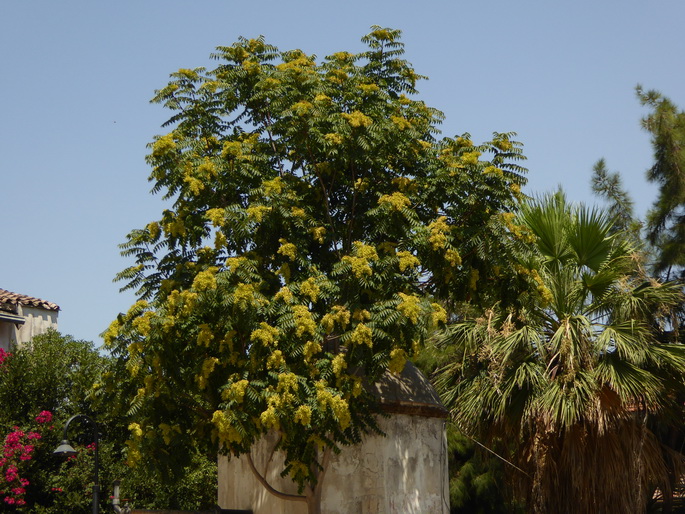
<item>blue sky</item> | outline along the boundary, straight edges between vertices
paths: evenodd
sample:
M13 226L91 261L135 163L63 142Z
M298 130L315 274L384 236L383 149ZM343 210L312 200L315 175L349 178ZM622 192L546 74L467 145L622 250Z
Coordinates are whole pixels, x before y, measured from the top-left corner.
M297 48L322 57L339 50L362 51L361 38L373 24L402 29L407 59L429 80L419 84L420 98L447 115L442 129L445 136L470 132L476 141L487 140L493 131L516 131L528 157L529 194L554 190L560 183L573 200L593 202L589 184L593 163L605 156L609 169L621 171L642 215L653 201L657 190L643 178L652 158L648 135L640 129L639 120L645 113L634 96L636 83L660 90L684 108L685 3L681 0L525 1L427 1L422 3L397 0L304 1L160 0L101 2L90 0L3 0L0 4L1 112L0 117L0 188L3 234L0 256L0 288L43 298L61 305L60 331L101 344L99 335L119 311L125 311L134 300L132 294L121 294L111 278L130 263L119 256L118 247L129 231L160 217L162 201L149 193L146 145L169 115L162 107L148 104L154 90L165 85L171 71L212 64L207 57L217 45L230 45L240 36L263 36L282 50Z

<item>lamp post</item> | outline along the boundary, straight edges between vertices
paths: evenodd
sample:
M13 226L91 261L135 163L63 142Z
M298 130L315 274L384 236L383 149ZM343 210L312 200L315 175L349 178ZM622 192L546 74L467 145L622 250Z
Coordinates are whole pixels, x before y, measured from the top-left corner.
M83 419L89 422L93 428L93 432L95 448L94 477L94 482L92 492L93 499L92 502L92 514L98 514L99 510L99 482L98 478L99 472L99 433L97 423L89 417L83 414L76 414L66 422L63 433L63 439L59 446L54 450L53 454L64 457L73 456L77 454L76 450L72 447L67 437L68 428L71 422L76 419Z

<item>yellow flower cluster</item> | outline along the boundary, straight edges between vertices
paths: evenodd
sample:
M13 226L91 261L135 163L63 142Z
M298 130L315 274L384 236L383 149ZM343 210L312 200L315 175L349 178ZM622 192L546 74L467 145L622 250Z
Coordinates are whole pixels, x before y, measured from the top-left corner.
M340 353L334 357L331 362L332 369L336 377L339 377L342 372L347 368L347 362L345 361L344 354Z
M433 308L433 312L431 316L431 320L434 326L440 323L447 323L447 313L445 309L441 305L437 303L432 303L431 305Z
M288 373L283 373L278 376L278 382L277 391L283 393L294 392L298 391L299 387L297 377L298 376L291 372L286 372Z
M331 98L328 96L324 94L317 94L314 99L315 102L328 103L331 101Z
M216 365L219 361L219 359L215 357L211 357L204 360L201 370L201 373L195 377L197 383L200 390L202 390L206 388L209 375L213 372Z
M324 242L324 237L326 233L326 228L322 226L320 227L311 228L310 231L312 234L314 238L319 244L323 244Z
M428 240L435 251L445 247L447 240L446 234L449 233L450 228L447 222L447 217L441 216L435 221L428 225L428 229L431 231Z
M190 69L186 69L182 68L178 70L177 74L182 76L190 80L197 80L199 77L196 71Z
M531 276L537 285L537 291L540 295L543 302L543 306L547 306L552 302L554 298L549 288L545 285L544 281L536 269L530 271Z
M332 333L336 322L343 331L350 321L350 312L343 306L336 305L332 307L332 311L324 315L321 320L321 325L328 334Z
M281 351L276 349L267 359L266 366L267 364L267 369L277 369L281 367L281 366L285 364L285 360Z
M314 355L322 351L322 347L319 343L312 341L307 341L303 348L303 353L305 362L309 362Z
M397 116L391 116L390 118L392 122L396 125L399 130L404 130L412 127L412 125L410 121L403 117Z
M352 317L355 321L359 321L361 322L366 321L371 319L371 315L369 311L365 309L356 309L353 314Z
M422 312L420 304L420 299L414 295L408 295L400 292L399 295L402 300L397 306L397 310L410 320L413 324L417 324L419 316Z
M348 74L344 70L340 69L336 69L330 71L327 76L328 80L336 84L343 84L346 79L348 78Z
M381 206L386 206L392 210L397 211L401 211L411 205L411 201L404 194L400 192L395 192L390 195L383 195L379 198L378 203Z
M293 70L296 71L305 71L301 68L308 68L316 64L309 58L303 54L301 56L286 62L278 64L276 68L281 71Z
M516 215L510 212L502 213L501 212L500 217L507 228L516 238L525 242L534 242L535 238L531 231L527 229L524 225L520 225L515 223L514 222Z
M263 89L268 90L274 89L280 85L281 81L277 79L270 77L268 77L260 82L259 84Z
M148 336L151 330L151 324L152 320L157 316L153 311L145 311L142 315L133 320L132 324L138 333L144 337Z
M256 305L258 303L254 296L255 291L253 286L251 284L239 283L236 287L234 291L234 302L241 310L245 310L248 306L252 305Z
M279 334L279 330L265 322L260 322L260 328L256 329L251 333L250 338L251 342L258 342L265 346L276 345Z
M248 218L253 220L258 223L262 223L261 222L264 216L267 212L271 211L271 207L263 206L253 206L247 208L246 211Z
M379 86L376 84L361 84L357 86L361 91L367 94L375 92L380 90Z
M227 239L224 233L220 231L215 232L215 237L214 246L216 250L219 250L225 247L227 242Z
M396 177L392 179L392 184L398 187L400 191L404 191L415 190L416 186L414 180L407 177Z
M201 324L199 327L199 331L197 337L197 345L202 346L208 347L211 342L214 338L214 336L209 325L207 324Z
M212 422L215 426L217 430L220 442L225 443L240 442L242 439L240 432L234 427L230 420L222 410L216 410L212 417Z
M373 344L372 337L372 332L371 328L366 325L360 322L355 328L351 335L351 339L352 343L360 345L365 344L371 349Z
M247 388L249 384L248 380L243 379L239 381L232 383L230 387L226 388L222 391L222 399L226 401L228 400L233 401L239 404L243 401Z
M224 143L222 151L222 157L226 158L231 157L242 157L242 146L241 142L237 141L229 141Z
M244 257L230 257L225 261L226 266L231 270L229 271L235 272L241 265L247 261L248 260Z
M179 307L182 307L180 314L183 315L188 315L192 313L195 307L198 295L197 293L186 290L180 292L177 290L173 290L167 298L166 302L170 312L173 313L178 311Z
M219 268L213 267L208 268L208 269L197 274L193 282L192 288L198 291L203 291L216 289L216 274Z
M272 428L276 430L280 429L280 422L276 413L275 407L272 405L267 408L268 409L260 414L260 420L262 424L265 428Z
M328 133L324 135L324 139L328 142L334 145L338 145L342 144L344 140L342 136L340 134L336 133Z
M405 350L398 348L394 348L390 353L390 360L388 365L388 369L395 374L400 374L403 370L406 364L407 360L407 355Z
M316 324L312 317L311 313L307 307L303 305L296 305L292 307L296 330L296 334L299 338L306 333L313 336L316 332Z
M343 113L342 115L352 127L366 127L370 126L373 122L371 118L359 111L355 111L351 113Z
M146 227L152 239L157 239L160 233L160 226L158 222L150 222Z
M474 165L478 163L478 159L481 153L477 151L470 152L464 152L460 157L462 163L468 165Z
M225 220L225 213L224 209L220 208L213 208L206 211L205 215L216 228L222 226Z
M368 189L369 184L369 180L366 178L360 178L355 181L354 186L355 191L364 192Z
M162 434L163 439L166 445L170 444L175 432L180 434L182 429L177 425L172 426L165 423L158 424L158 426Z
M351 421L351 417L348 403L340 395L334 395L327 389L325 381L320 381L316 383L317 395L317 402L322 410L330 408L337 419L340 426L343 430L347 428Z
M180 237L185 235L186 231L185 227L182 220L177 217L163 226L165 233L174 237Z
M304 209L297 207L292 207L291 210L291 215L294 217L300 218L304 218L306 214Z
M283 286L274 296L274 301L282 300L286 303L291 303L293 300L293 295L291 291L288 286Z
M217 173L215 164L206 156L203 163L199 165L197 169L200 176L205 178L209 178L216 177Z
M313 106L310 102L303 100L293 104L291 108L293 112L299 116L303 116L307 114L311 110Z
M451 265L452 266L458 266L462 264L462 260L460 255L458 251L453 249L448 249L445 253L445 260L447 260Z
M404 272L407 268L413 269L420 264L419 259L408 251L401 251L396 253L399 260L399 266L400 272Z
M499 139L495 141L493 141L493 142L496 147L502 151L506 151L510 150L513 146L513 145L509 140L503 139Z
M143 432L141 426L137 423L134 422L129 424L128 429L133 437L138 439L142 438L143 434Z
M373 272L368 260L360 257L350 256L343 256L342 260L350 265L352 269L352 273L358 278L361 278L365 276L371 276Z
M281 194L283 189L283 183L280 177L275 177L274 179L265 181L262 184L265 196L270 197L276 195Z
M482 173L485 174L491 174L495 175L499 177L503 177L503 170L495 166L490 165L483 169Z
M355 241L353 244L354 248L354 252L356 256L369 260L377 260L378 256L376 250L373 246L365 244L359 241Z
M195 177L191 174L186 174L184 177L184 182L187 184L190 191L193 195L198 196L205 187L204 183L199 179Z
M315 278L311 277L305 281L301 283L299 288L300 294L304 296L308 296L312 302L316 302L320 293L320 287L316 283Z
M294 421L303 425L304 426L308 426L311 422L312 411L310 406L305 405L300 405L296 411L294 417Z
M291 261L295 259L297 254L297 250L296 246L292 243L288 243L285 239L282 238L278 240L281 244L277 252L277 253L288 257Z
M127 347L127 351L132 360L136 357L141 354L142 348L142 344L139 342L132 342L134 343L130 343Z
M176 144L173 138L173 134L169 134L160 137L152 144L152 157L157 158L163 157L169 153L173 152L176 148Z

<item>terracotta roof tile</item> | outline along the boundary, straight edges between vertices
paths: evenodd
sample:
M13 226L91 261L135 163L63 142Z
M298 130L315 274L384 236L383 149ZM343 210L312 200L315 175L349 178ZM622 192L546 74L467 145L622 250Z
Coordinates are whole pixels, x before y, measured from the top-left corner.
M14 293L0 288L0 303L15 305L19 304L27 306L43 308L43 309L57 311L61 308L54 303L37 298L21 294Z

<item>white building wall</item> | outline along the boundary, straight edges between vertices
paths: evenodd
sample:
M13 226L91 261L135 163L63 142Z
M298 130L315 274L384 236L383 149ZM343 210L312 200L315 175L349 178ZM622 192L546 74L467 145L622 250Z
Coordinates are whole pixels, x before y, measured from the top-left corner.
M343 448L339 455L333 454L323 482L322 513L331 514L449 514L449 501L447 463L447 444L443 419L398 414L380 420L379 426L387 436L369 435L362 444ZM252 509L255 514L307 514L305 503L278 499L267 491L254 477L245 458L219 457L219 506L228 509ZM253 449L253 461L262 474L266 468L269 481L276 489L296 495L297 490L290 480L281 478L282 457L276 454L267 468L272 442L264 440Z
M25 323L21 325L17 333L17 344L23 344L28 342L35 336L46 332L51 328L57 330L58 326L57 319L58 315L58 311L47 310L45 309L21 305L20 304L18 313L25 317Z
M58 326L58 311L49 310L30 306L18 305L17 314L24 317L25 322L21 325L17 325L11 322L5 321L0 321L0 347L7 351L16 344L20 345L28 342L35 336L46 332L51 328L57 330Z

